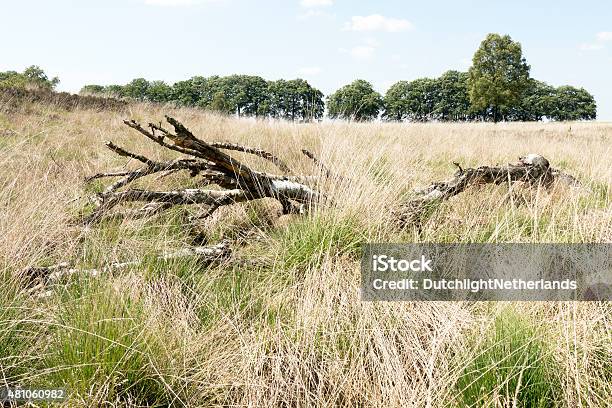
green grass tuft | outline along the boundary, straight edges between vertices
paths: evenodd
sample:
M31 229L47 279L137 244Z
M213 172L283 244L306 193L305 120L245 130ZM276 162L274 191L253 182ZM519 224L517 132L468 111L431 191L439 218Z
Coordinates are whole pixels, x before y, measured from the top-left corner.
M163 347L147 325L147 317L143 303L138 297L129 293L129 287L125 291L108 284L97 282L82 282L67 289L57 312L57 322L50 326L52 330L45 363L49 370L42 380L46 384L65 387L71 395L77 394L83 396L102 391L105 399L112 400L134 401L149 406L162 406L168 403L169 394L164 385L164 378L155 368L155 362L163 352Z
M37 364L38 358L32 351L32 344L40 333L40 325L35 323L35 311L27 307L26 299L15 280L8 271L0 272L2 280L0 287L0 384L14 384L27 374L28 370Z
M355 218L338 219L316 215L311 217L297 220L280 233L278 239L280 247L280 265L284 270L298 269L303 271L310 268L319 268L326 256L336 257L347 256L357 259L360 254L360 249L366 238L365 230Z
M550 407L559 405L563 390L558 378L559 368L545 342L544 333L514 311L507 309L496 316L492 325L480 343L475 339L473 353L457 383L458 390L465 406L485 406L502 400L502 405L514 403L520 407Z

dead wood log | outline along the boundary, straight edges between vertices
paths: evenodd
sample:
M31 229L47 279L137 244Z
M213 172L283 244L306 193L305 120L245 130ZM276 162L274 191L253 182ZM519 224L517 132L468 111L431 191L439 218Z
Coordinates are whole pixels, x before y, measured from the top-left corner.
M169 208L172 207L172 204L164 202L150 202L139 208L122 210L108 213L105 217L109 219L120 220L126 219L133 220L147 218L149 218L160 213Z
M129 151L108 141L105 146L118 155L143 163L143 167L130 171L100 173L89 177L87 181L109 177L122 177L109 185L95 197L96 208L88 215L79 220L87 224L96 222L108 215L109 211L121 203L134 201L154 203L155 213L175 205L197 204L207 206L202 216L209 216L218 208L225 205L264 198L275 198L282 204L284 213L301 212L308 206L320 200L324 196L308 184L315 184L317 177L294 175L276 175L257 171L220 150L239 151L261 157L272 162L285 173L290 173L289 167L276 156L262 149L223 142L209 143L197 138L183 125L174 118L166 116L166 120L173 127L174 133L157 124L149 123L148 130L135 121L123 121L127 125L163 147L191 157L164 162L159 162ZM200 176L202 186L217 185L221 190L194 188L170 191L154 191L132 188L121 190L136 180L157 173L165 174L183 170L189 171L192 177ZM137 210L135 214L146 215L152 209L145 206L145 210Z
M555 181L578 183L578 181L572 176L550 167L548 160L539 154L529 154L520 158L518 163L499 166L483 166L476 168L469 168L463 169L458 163L454 163L459 169L450 180L435 182L428 186L415 191L415 196L401 205L394 215L400 227L411 225L420 226L430 209L434 208L437 203L447 200L473 186L485 184L506 184L510 185L516 182L524 182L533 187L550 188Z
M46 287L66 280L75 275L97 277L101 275L125 269L140 264L140 260L120 262L112 263L99 268L87 269L83 269L72 266L70 262L62 262L55 265L44 267L33 267L25 269L22 274L28 281L34 284L27 290L31 293ZM228 260L232 257L232 252L228 242L223 242L218 244L209 246L188 247L161 255L157 259L162 261L166 261L189 257L203 263L219 262Z
M102 178L113 177L125 176L129 174L131 172L129 171L118 171L116 172L112 172L98 173L91 176L86 177L84 180L85 183L88 183L96 179Z

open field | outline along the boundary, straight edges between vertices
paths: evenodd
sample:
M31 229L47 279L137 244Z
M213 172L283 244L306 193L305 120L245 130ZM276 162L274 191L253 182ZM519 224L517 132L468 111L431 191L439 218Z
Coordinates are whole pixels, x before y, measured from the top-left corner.
M359 301L359 247L366 242L612 242L612 125L595 123L431 124L338 123L300 124L234 119L187 109L163 109L158 106L130 105L125 112L66 111L54 106L33 104L27 109L0 113L0 270L4 283L0 287L0 385L56 386L68 389L67 406L335 406L447 406L600 407L612 404L612 308L608 302L508 303L369 303ZM104 188L108 180L85 185L82 179L97 172L123 168L127 161L104 148L104 139L156 160L176 158L121 123L124 118L157 123L170 113L205 141L229 141L263 148L284 159L297 174L317 173L311 162L299 152L302 147L311 150L345 180L322 181L334 204L318 208L307 215L280 215L280 205L272 199L225 207L195 227L186 225L186 216L197 209L177 207L149 220L110 220L86 229L69 223L87 204L87 196ZM486 186L465 192L443 203L419 231L396 229L390 213L416 187L447 178L455 171L454 161L465 167L511 162L528 153L539 153L583 182L584 189L555 188L552 192L539 191L520 207L507 201L504 186ZM19 274L24 268L67 261L86 269L134 259L142 262L100 278L76 276L43 298L28 295ZM252 264L199 265L194 259L158 261L156 255L193 244L195 239L212 243L231 239L240 257L258 261ZM139 183L154 190L196 184L197 180L180 173ZM271 163L239 153L235 155L265 171L276 171Z

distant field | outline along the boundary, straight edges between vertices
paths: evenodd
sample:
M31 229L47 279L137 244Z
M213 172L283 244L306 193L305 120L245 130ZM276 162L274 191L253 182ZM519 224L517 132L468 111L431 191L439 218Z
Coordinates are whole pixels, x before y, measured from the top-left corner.
M367 303L359 301L359 246L366 242L612 242L612 124L595 123L427 124L345 123L297 124L227 118L188 109L163 109L159 106L129 105L124 112L67 111L55 106L34 103L27 108L0 112L0 270L5 283L0 286L0 385L56 386L68 389L67 406L206 406L445 406L602 407L612 403L612 307L606 303L443 303ZM205 141L228 141L267 149L284 160L298 174L318 174L311 161L299 152L306 147L344 179L322 182L333 203L305 215L280 215L280 205L270 199L222 208L213 217L194 226L185 221L197 209L178 206L149 220L110 220L88 228L69 223L87 204L87 197L108 184L104 179L86 186L82 179L94 173L136 166L104 148L104 139L156 160L176 158L121 123L124 118L157 123L170 113ZM420 230L394 228L391 211L417 187L452 176L456 161L464 167L511 162L528 153L538 153L583 182L583 189L556 188L553 192L541 191L520 207L506 201L506 187L485 185L444 202ZM76 275L44 299L29 295L18 273L26 268L68 261L82 268L99 268L112 262L141 261L132 267L97 278ZM190 259L159 261L156 255L193 244L195 238L211 243L230 240L242 258L257 260L252 264L203 266ZM179 173L137 184L152 189L168 189L197 184L197 179ZM252 156L234 154L261 171L278 172L271 163Z

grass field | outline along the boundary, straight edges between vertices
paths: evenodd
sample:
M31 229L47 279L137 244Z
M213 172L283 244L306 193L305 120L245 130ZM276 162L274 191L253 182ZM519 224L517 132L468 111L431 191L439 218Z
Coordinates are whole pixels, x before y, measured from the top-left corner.
M66 111L50 105L32 105L27 108L0 113L0 274L0 385L65 387L69 396L64 406L375 406L600 407L612 405L612 307L606 303L450 302L370 303L359 300L359 247L366 242L612 242L612 124L595 123L431 124L340 123L296 124L226 118L193 110L131 105L126 112ZM97 172L123 168L127 161L104 148L105 139L154 159L175 157L122 124L123 118L159 122L167 112L178 118L199 137L208 141L229 141L264 148L284 159L297 174L317 174L311 162L299 152L306 147L346 179L322 182L334 203L303 215L280 215L280 206L271 199L223 208L197 226L186 225L186 216L198 209L177 207L149 220L108 221L85 229L68 222L87 205L87 196L102 189L107 181L84 185L83 178ZM461 194L442 204L418 233L415 229L397 230L390 212L416 187L452 175L455 161L464 166L513 162L525 153L539 153L583 182L584 188L541 191L520 207L506 201L505 187L487 186ZM24 268L67 261L83 268L98 268L114 261L142 261L133 267L99 277L75 276L43 299L26 293L19 274ZM258 260L250 266L229 263L205 268L193 259L158 261L155 255L192 244L195 234L211 243L230 239L240 257ZM139 183L155 190L197 184L183 173ZM259 170L278 172L268 161L236 153Z

